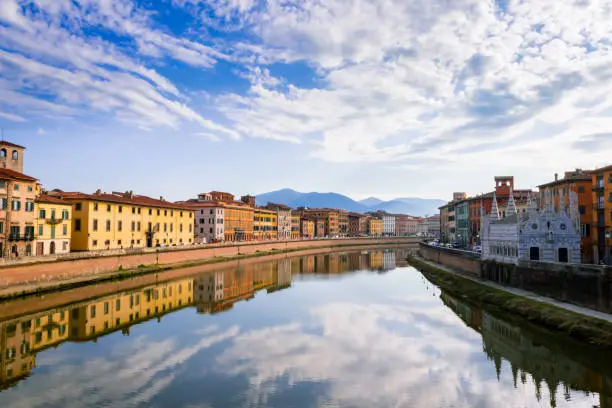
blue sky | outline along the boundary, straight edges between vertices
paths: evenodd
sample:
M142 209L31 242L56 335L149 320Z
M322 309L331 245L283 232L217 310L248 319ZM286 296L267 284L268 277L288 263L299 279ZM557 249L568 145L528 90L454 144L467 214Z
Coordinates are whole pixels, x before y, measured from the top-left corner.
M612 1L503 0L215 0L0 0L0 124L7 139L27 146L26 173L39 177L45 187L91 192L97 189L128 191L180 200L213 189L255 194L288 186L301 191L337 191L359 199L373 195L383 198L414 196L450 199L452 191L482 192L492 189L493 175L514 175L517 187L532 188L573 167L590 168L609 164L612 151L612 55Z

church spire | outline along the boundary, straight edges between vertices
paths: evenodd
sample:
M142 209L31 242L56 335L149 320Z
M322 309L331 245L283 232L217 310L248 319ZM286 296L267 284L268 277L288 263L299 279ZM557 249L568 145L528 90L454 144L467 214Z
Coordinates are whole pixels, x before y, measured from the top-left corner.
M496 194L494 192L492 202L492 209L489 217L495 220L499 220L501 218L500 217L497 200L496 198Z
M559 200L558 212L559 214L564 213L566 213L566 209L565 198L564 194L562 193L562 189L559 188L558 192Z
M508 216L512 214L516 214L517 212L515 201L513 195L512 187L511 189L510 187L509 198L506 210L506 216Z

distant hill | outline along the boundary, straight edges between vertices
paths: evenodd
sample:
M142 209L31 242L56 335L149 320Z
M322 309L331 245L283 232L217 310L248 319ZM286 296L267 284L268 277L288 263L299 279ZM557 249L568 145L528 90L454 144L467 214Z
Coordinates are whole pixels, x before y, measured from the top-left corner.
M257 195L256 200L257 205L264 205L270 202L288 205L294 208L301 207L307 207L318 208L323 207L344 209L344 210L364 213L370 211L382 210L392 213L399 213L417 216L432 215L439 213L438 207L446 203L445 201L438 199L406 198L400 198L393 200L385 201L372 197L360 201L356 201L344 195L332 192L328 193L321 193L315 192L303 193L290 189L283 189Z
M360 203L366 206L370 207L383 203L384 201L374 197L370 197L359 201L359 203Z

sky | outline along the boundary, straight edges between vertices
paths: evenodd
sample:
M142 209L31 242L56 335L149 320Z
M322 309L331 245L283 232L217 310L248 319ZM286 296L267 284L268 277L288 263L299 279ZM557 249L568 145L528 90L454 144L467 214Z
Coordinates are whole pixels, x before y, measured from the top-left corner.
M44 187L83 191L127 191L179 200L212 190L256 194L287 187L301 191L340 192L355 198L420 197L450 199L454 190L475 194L492 190L495 175L514 175L516 188L533 188L572 168L594 168L612 164L612 22L612 0L6 0L0 0L0 123L4 139L27 146L24 172L39 178Z

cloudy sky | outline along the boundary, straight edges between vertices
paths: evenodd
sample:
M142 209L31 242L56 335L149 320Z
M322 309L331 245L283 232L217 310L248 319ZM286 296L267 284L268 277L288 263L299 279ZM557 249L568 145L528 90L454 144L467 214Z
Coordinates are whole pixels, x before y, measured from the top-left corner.
M205 190L221 189L239 193L258 193L285 187L306 191L336 191L358 198L408 196L450 198L452 191L481 192L491 190L494 175L515 175L517 187L528 188L552 179L554 173L577 167L589 168L610 164L612 149L612 0L7 0L0 0L0 124L7 139L27 146L26 172L40 178L45 187L87 191L132 189L140 193L183 199Z

